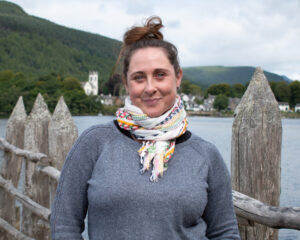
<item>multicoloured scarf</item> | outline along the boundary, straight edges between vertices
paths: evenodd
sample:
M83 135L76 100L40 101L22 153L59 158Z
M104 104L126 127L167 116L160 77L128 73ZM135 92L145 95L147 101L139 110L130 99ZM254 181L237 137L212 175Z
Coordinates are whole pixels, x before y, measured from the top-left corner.
M131 104L129 97L125 99L125 106L116 112L117 120L120 127L131 132L131 133L137 140L141 140L143 142L142 147L137 151L140 157L141 169L141 174L149 170L152 164L153 168L150 180L156 182L164 174L162 173L168 169L168 162L171 158L175 149L175 139L186 132L188 123L183 103L178 95L175 102L175 103L171 109L161 116L156 118L151 118L144 114L141 109Z

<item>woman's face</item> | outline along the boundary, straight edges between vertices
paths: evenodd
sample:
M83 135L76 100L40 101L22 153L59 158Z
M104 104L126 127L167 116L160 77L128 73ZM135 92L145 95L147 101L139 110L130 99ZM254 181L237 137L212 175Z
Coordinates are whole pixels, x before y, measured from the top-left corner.
M132 104L138 107L146 114L150 117L158 117L170 109L173 105L176 99L177 89L180 85L182 76L182 69L176 77L174 68L167 57L163 49L158 47L147 47L135 51L131 57L127 74L127 79L124 79L125 86L130 96Z

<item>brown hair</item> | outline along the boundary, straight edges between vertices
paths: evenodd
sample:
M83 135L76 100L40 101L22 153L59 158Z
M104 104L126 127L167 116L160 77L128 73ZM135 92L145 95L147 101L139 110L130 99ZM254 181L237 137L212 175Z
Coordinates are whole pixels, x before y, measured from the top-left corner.
M154 16L147 19L143 27L135 26L133 27L126 32L125 33L123 39L123 44L117 61L117 65L122 57L123 69L123 74L125 78L127 74L132 54L138 49L149 47L153 47L162 48L165 52L170 62L174 66L175 74L178 76L180 69L178 58L178 52L176 47L171 43L167 41L163 40L163 34L159 31L163 26L162 21L158 16Z

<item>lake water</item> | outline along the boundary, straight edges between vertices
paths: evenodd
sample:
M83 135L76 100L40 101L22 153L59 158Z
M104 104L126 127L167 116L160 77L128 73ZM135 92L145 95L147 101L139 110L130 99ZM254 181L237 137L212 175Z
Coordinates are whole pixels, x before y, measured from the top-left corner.
M283 131L282 145L281 168L281 189L280 206L300 206L300 173L299 175L300 167L300 119L282 119ZM216 145L221 153L227 165L228 169L230 169L231 142L231 131L233 120L233 118L221 118L199 117L189 117L189 130ZM106 116L99 117L97 116L86 116L82 117L73 117L75 123L78 127L79 135L87 128L95 124L110 122L114 117ZM283 229L279 231L279 240L300 240L300 231ZM0 135L2 138L5 134L5 126L8 119L0 119Z

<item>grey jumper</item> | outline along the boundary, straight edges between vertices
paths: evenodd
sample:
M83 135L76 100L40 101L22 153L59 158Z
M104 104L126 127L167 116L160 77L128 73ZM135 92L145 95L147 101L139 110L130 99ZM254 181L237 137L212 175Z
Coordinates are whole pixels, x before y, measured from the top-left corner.
M167 170L159 181L155 183L149 181L150 171L140 175L139 157L137 152L141 145L124 133L112 122L107 124L94 126L85 131L77 140L68 155L63 168L52 209L51 222L52 240L76 240L82 239L81 234L84 229L84 219L88 211L88 232L90 240L104 239L115 240L151 240L175 240L184 239L189 240L224 239L240 239L232 201L230 177L223 160L215 146L193 134L183 141L176 143L175 152L171 159Z

